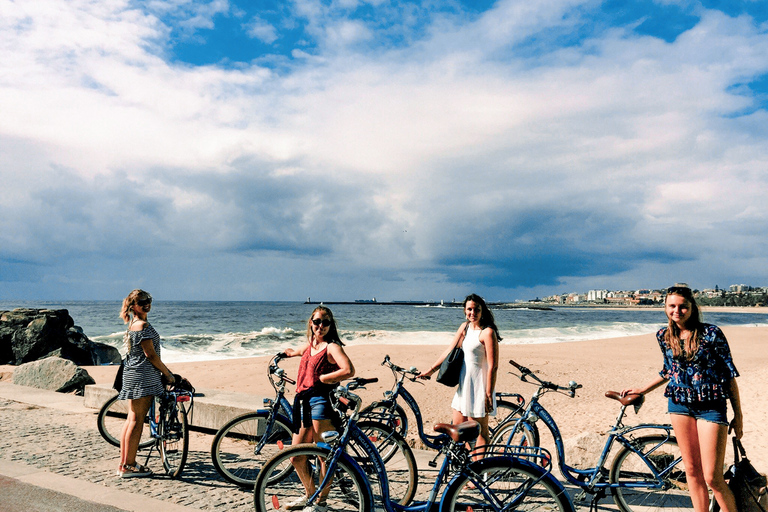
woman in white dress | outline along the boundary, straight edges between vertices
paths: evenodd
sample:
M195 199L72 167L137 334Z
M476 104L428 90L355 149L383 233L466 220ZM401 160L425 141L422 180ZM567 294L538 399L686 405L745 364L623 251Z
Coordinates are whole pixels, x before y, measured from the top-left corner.
M467 319L458 329L449 347L445 350L428 371L419 377L427 379L438 370L443 361L454 348L460 344L464 353L464 357L459 384L451 405L453 411L452 424L458 424L471 418L480 424L480 433L475 446L480 448L489 442L488 417L496 415L495 387L497 378L500 336L492 313L482 298L475 294L471 294L463 301L464 313Z

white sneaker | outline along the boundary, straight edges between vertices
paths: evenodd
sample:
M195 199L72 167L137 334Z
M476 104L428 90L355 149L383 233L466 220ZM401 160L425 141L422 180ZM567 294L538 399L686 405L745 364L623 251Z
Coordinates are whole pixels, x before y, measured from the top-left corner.
M295 510L302 510L307 507L307 503L308 497L306 496L302 496L286 503L281 509L286 511Z
M312 505L307 506L301 511L304 512L327 512L328 508L325 502L321 502L323 503L316 503Z

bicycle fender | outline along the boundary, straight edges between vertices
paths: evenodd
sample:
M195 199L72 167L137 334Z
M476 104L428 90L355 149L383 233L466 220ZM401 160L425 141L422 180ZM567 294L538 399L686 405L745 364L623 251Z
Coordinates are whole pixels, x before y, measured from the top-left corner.
M520 467L528 469L536 473L542 474L541 480L545 480L551 484L557 489L558 495L565 496L565 501L570 503L570 499L565 488L559 480L540 466L531 462L522 459L503 456L490 456L471 463L468 467L476 472L480 471L486 466L491 465L499 461L509 465L509 467ZM451 496L458 490L461 478L461 472L455 474L442 495L439 510L441 512L450 512L446 497ZM571 512L575 509L571 508Z

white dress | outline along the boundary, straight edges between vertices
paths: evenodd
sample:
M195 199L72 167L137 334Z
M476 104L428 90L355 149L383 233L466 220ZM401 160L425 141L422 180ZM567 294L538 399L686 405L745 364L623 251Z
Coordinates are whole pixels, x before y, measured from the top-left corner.
M484 346L479 339L482 329L475 330L470 327L467 331L462 344L464 355L464 363L461 370L459 384L451 405L452 408L471 418L481 418L486 416L485 406L486 386L488 370L488 362ZM493 398L493 410L487 415L496 416L496 398L494 393Z

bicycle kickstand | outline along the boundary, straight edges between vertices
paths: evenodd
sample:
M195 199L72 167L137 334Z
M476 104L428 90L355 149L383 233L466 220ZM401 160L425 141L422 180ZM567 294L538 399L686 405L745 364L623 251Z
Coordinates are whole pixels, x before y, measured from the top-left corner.
M603 487L593 494L590 503L590 512L598 512L598 502L606 496L606 491Z

